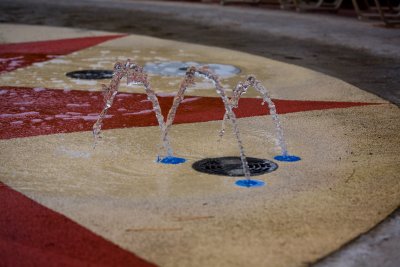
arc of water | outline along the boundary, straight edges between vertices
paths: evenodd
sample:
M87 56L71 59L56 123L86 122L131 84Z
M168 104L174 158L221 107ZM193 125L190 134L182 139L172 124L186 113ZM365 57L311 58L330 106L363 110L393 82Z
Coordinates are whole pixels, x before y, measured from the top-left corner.
M263 99L263 101L267 103L269 110L274 122L278 141L278 144L281 150L281 155L286 156L288 156L288 152L286 143L281 123L274 103L269 95L269 93L267 90L258 80L254 79L254 88L262 95Z
M186 90L189 86L194 84L194 80L195 72L196 71L195 67L190 67L192 68L189 68L184 77L184 78L181 83L178 91L175 97L174 98L173 103L168 113L167 118L167 119L164 130L162 133L162 140L165 140L173 123L178 108L180 104L183 100L184 98L184 94Z
M134 83L143 85L149 100L152 102L154 111L156 115L158 123L162 133L161 138L161 143L164 148L167 157L174 155L170 144L168 134L175 117L177 109L184 98L184 94L188 86L193 85L195 74L210 80L214 83L217 92L220 96L224 104L225 110L225 118L230 120L233 126L234 133L236 137L238 144L245 177L250 181L250 172L240 135L235 114L232 109L235 107L227 96L224 89L221 84L217 75L214 74L206 68L199 68L193 67L189 68L181 84L178 92L174 99L173 104L168 114L166 123L164 120L157 97L151 86L146 74L143 70L143 68L128 61L124 64L118 62L115 64L113 77L108 87L104 85L104 94L105 106L100 114L98 119L93 127L93 132L95 140L94 146L100 137L100 133L104 118L108 110L112 105L114 99L117 93L121 79L126 76L128 84ZM237 93L242 91L237 90ZM240 89L244 92L246 90Z
M232 107L223 87L220 82L218 76L214 74L208 69L203 67L199 68L192 66L187 71L184 79L181 84L178 92L174 99L173 104L168 114L167 119L165 130L163 133L163 137L166 137L175 117L177 109L184 98L184 94L188 86L194 84L194 80L195 74L210 80L214 83L217 92L221 98L224 104L226 115L230 120L233 126L233 130L237 140L240 152L240 157L242 162L244 173L246 179L250 180L250 172L248 164L241 139L236 117L232 109Z
M101 138L101 129L103 125L103 121L109 109L112 105L115 97L118 91L119 85L121 80L125 75L123 65L118 61L114 66L114 70L112 79L109 86L103 85L104 103L105 105L93 127L93 134L94 140L93 147L95 148L99 139Z
M148 75L144 72L143 68L135 64L131 64L129 71L130 71L130 75L128 77L128 83L132 82L141 84L144 86L147 97L152 103L153 107L153 111L155 112L158 124L162 133L164 133L166 128L164 118L162 114L158 99L148 79ZM159 160L165 157L173 157L173 152L172 148L170 144L169 136L162 134L161 145L164 149L164 155L161 155L162 152L160 150L159 156Z
M281 123L278 115L276 109L276 107L271 98L268 91L254 76L250 75L245 82L239 82L233 91L233 94L230 100L230 105L231 103L232 108L237 108L239 104L240 97L251 87L258 91L262 96L264 103L267 103L269 110L274 122L275 126L278 143L281 151L281 155L288 156L288 152ZM225 122L230 116L226 113L225 113L220 132L220 137L224 136L225 128Z
M242 94L246 92L250 86L251 85L250 81L247 81L243 82L238 82L238 83L233 91L233 95L232 96L229 100L230 104L232 107L233 108L237 108L238 106L238 102ZM229 115L226 113L225 112L223 119L220 132L219 134L221 140L225 132L225 121L229 119Z
M148 80L148 76L143 70L143 68L133 63L128 59L125 64L117 62L114 67L114 74L109 86L103 85L104 91L104 97L105 105L96 122L93 126L93 133L95 141L94 146L100 137L101 128L102 128L103 121L108 110L112 105L114 99L118 91L121 79L126 76L128 85L134 83L143 85L148 98L152 102L153 110L155 113L161 132L165 133L165 125L164 118L162 114L158 99ZM172 156L173 153L168 136L163 136L161 144L165 151L166 156Z

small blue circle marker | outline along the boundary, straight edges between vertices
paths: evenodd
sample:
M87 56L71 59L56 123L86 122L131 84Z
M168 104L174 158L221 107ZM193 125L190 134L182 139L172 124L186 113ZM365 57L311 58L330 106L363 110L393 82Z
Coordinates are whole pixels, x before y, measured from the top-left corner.
M235 183L237 186L250 188L251 187L261 187L265 185L265 182L259 180L245 179L243 180L237 180Z
M279 156L275 156L274 159L278 161L289 162L295 162L301 160L301 158L297 156L291 155L277 155Z
M162 158L158 158L157 161L158 162L165 164L180 164L186 162L186 159L177 157L169 156L166 157L161 159Z

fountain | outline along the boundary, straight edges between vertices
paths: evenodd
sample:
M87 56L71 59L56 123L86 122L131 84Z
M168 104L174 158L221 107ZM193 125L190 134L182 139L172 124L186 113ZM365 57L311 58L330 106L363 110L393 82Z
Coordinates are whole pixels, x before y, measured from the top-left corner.
M214 84L217 92L221 98L223 102L225 109L226 114L228 114L229 118L232 123L235 136L236 137L240 153L240 156L242 163L245 180L240 180L243 185L248 187L253 186L259 186L263 184L263 181L251 180L250 177L250 172L247 160L244 151L243 145L240 137L240 133L238 128L236 116L232 110L232 106L230 105L230 101L226 94L224 89L219 80L218 77L205 67L196 68L192 66L193 67L189 67L183 80L181 84L178 92L174 99L173 104L168 114L167 119L165 130L162 135L164 137L168 135L168 132L174 120L177 109L184 98L184 94L188 86L194 84L195 73L201 77L211 80Z
M127 77L127 85L136 84L143 85L148 98L152 103L161 132L161 137L160 152L157 157L157 162L168 164L177 164L185 162L185 159L174 157L170 143L168 134L175 118L178 107L184 98L184 94L188 87L194 85L196 76L210 80L214 85L217 93L221 98L224 104L225 112L220 133L221 138L225 131L225 123L228 119L233 125L233 131L237 141L238 146L245 179L236 181L236 185L246 187L255 187L264 185L264 181L254 180L250 178L251 175L241 139L236 116L232 109L238 107L240 97L247 91L250 86L254 87L262 95L264 102L267 103L276 126L279 144L282 154L274 158L282 161L293 161L300 160L299 157L288 155L286 145L284 140L282 128L274 104L269 96L268 92L254 76L249 76L244 83L240 82L234 89L232 97L229 98L219 80L219 77L206 67L188 67L167 116L167 120L165 121L156 95L151 86L147 76L142 67L128 60L125 64L118 62L115 64L113 76L109 86L103 85L105 105L96 122L93 127L94 143L94 147L101 137L100 134L104 118L108 110L112 105L114 99L118 91L119 85L122 78Z
M255 88L261 95L263 99L262 105L267 103L269 110L271 116L272 116L275 126L277 137L278 145L281 151L281 155L274 156L274 159L281 161L292 162L300 160L301 158L297 156L291 155L288 152L280 120L276 110L275 104L273 102L266 88L252 75L250 75L245 82L239 82L233 91L233 94L230 100L230 105L234 108L238 108L240 97L251 87ZM225 129L225 121L229 118L229 114L225 113L223 120L221 130L219 134L221 139L224 135Z
M144 86L147 97L152 103L153 107L161 132L165 132L165 123L157 97L148 80L147 74L143 70L143 68L128 61L124 64L117 62L114 67L114 73L109 86L103 85L104 99L105 105L96 122L93 127L94 147L96 146L97 141L101 138L100 133L104 118L108 110L112 105L114 99L118 91L119 85L122 78L127 77L127 85L140 84ZM160 152L157 157L157 161L168 164L177 164L185 162L185 159L173 157L173 151L171 147L169 139L167 135L163 135L161 143L164 149L164 152Z

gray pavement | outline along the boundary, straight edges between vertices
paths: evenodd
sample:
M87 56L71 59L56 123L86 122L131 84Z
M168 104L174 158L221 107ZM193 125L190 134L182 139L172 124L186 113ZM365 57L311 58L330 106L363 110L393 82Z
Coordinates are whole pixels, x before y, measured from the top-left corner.
M181 3L167 2L154 4L154 2L144 1L143 2L135 1L135 12L156 13L199 24L216 26L243 31L250 33L265 35L272 35L291 38L308 41L317 42L321 44L343 46L369 52L373 54L391 57L400 57L400 31L396 29L378 27L380 21L368 22L363 22L355 19L355 17L340 17L324 14L313 13L315 14L290 12L278 10L274 10L229 6L213 5L210 9L210 5L194 5L191 3ZM125 1L117 0L113 2L115 7L123 8L131 6L132 1ZM96 2L96 6L107 6L108 0L92 0L92 2Z
M144 1L100 0L73 0L65 1L37 0L0 0L0 22L63 26L141 34L163 38L208 45L218 46L267 57L312 69L341 79L362 89L373 93L400 106L400 29L390 29L381 27L379 22L362 22L350 17L342 17L328 14L312 13L295 13L291 11L272 10L241 6L224 6L204 4ZM400 210L398 209L391 217L368 233L347 244L337 251L315 263L314 266L374 266L389 267L400 266Z
M370 266L393 267L398 267L400 264L400 210L397 210L387 219L366 234L362 235L337 251L317 262L313 267L340 267L344 266L349 267Z

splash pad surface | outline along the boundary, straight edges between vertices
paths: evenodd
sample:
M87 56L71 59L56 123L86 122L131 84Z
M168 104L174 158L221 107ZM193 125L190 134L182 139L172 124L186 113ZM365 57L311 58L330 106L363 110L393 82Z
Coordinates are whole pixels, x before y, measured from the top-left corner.
M84 228L158 266L297 266L324 256L375 225L399 205L399 133L399 109L385 101L334 78L299 67L229 50L138 36L121 36L115 34L43 27L1 25L0 30L8 43L82 38L73 43L63 40L55 46L48 42L14 45L8 44L2 58L19 58L20 63L7 64L1 75L1 100L0 181L45 207L78 223L75 227ZM69 72L90 69L111 69L116 59L131 58L140 63L193 62L222 64L237 67L241 72L223 79L221 83L232 86L252 73L270 90L280 114L290 153L302 157L301 161L291 163L280 162L278 171L256 177L267 184L262 187L243 188L234 185L235 178L198 173L191 168L192 163L203 158L237 155L237 148L229 126L222 141L218 142L218 133L224 109L211 84L201 80L188 94L178 112L171 134L175 155L189 160L179 165L160 164L155 161L160 134L141 86L123 86L110 113L111 117L105 120L103 141L93 150L90 129L101 109L101 80L74 80L64 75ZM237 114L247 156L271 159L280 152L275 149L273 124L256 93L252 89L244 97ZM170 105L181 78L177 76L164 76L153 74L150 79L163 107ZM11 27L25 27L30 34L24 39L12 35Z

